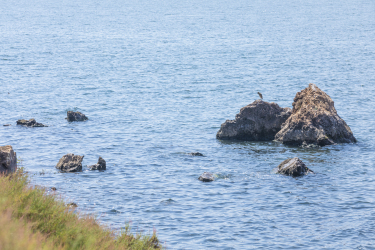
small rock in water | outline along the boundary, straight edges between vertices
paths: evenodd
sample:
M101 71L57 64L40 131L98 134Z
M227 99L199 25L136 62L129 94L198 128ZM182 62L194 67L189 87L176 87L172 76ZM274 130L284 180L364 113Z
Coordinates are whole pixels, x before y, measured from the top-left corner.
M307 167L298 157L294 157L296 158L290 158L284 161L278 166L278 170L277 173L285 175L290 176L296 177L308 174L309 173L314 173L313 171L308 168Z
M89 169L92 170L102 170L100 171L106 170L106 161L101 157L99 157L98 162L98 163L87 167L91 168Z
M82 113L80 112L67 111L67 118L66 118L69 122L78 121L85 121L89 119Z
M204 182L210 182L214 181L214 176L213 174L208 172L205 172L197 179Z
M64 172L77 172L82 171L82 161L84 157L84 156L75 155L70 153L70 154L65 155L60 159L58 163L55 167L61 171Z
M2 126L11 126L11 124L5 124Z
M201 153L197 152L192 152L194 153L189 153L189 155L194 156L205 156Z
M17 121L17 125L20 125L28 127L49 127L41 123L37 123L35 119L31 118L33 119L28 120L22 119Z
M67 206L70 207L78 207L78 205L76 203L72 202L70 203L68 203Z
M56 191L58 189L54 187L51 187L52 192L53 191Z

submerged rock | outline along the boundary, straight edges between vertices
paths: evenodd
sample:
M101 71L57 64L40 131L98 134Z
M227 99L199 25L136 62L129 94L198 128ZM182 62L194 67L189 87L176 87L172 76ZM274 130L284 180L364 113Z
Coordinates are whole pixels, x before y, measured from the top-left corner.
M201 153L197 152L192 152L194 153L190 153L187 155L196 156L205 156Z
M0 174L6 174L15 172L17 169L17 159L16 154L13 150L12 146L8 145L6 146L1 146L0 149Z
M242 108L241 109L239 114L237 114L235 120L228 120L222 124L220 130L217 132L216 139L231 139L251 141L267 141L274 140L275 136L280 130L284 122L288 119L291 114L291 108L281 108L278 104L265 102L261 100L257 100L252 103Z
M205 172L197 179L204 182L209 182L214 181L214 176L213 174L208 172Z
M64 155L59 161L55 167L61 171L66 172L77 172L82 171L82 161L84 157L85 156L81 156L72 154L66 154L68 155Z
M35 119L31 118L33 119L28 120L22 119L17 121L17 125L20 125L30 127L49 127L41 123L37 123Z
M5 124L2 126L11 126L11 124Z
M89 169L92 170L106 170L106 161L101 157L99 157L98 162L98 163L87 167L91 168Z
M71 207L74 208L79 206L74 202L69 203L66 205L69 207Z
M278 170L277 173L285 175L290 176L296 177L308 174L309 173L314 173L313 171L308 168L307 167L298 157L294 157L296 158L290 158L284 161L278 166Z
M69 122L78 121L85 121L89 119L82 113L80 112L67 111L67 118L66 118Z
M321 90L314 84L310 83L308 87L300 92L297 93L294 99L292 114L286 121L281 130L275 135L275 140L291 145L305 145L313 144L321 146L337 143L354 143L356 140L348 125L339 116L334 106L334 102L326 93Z

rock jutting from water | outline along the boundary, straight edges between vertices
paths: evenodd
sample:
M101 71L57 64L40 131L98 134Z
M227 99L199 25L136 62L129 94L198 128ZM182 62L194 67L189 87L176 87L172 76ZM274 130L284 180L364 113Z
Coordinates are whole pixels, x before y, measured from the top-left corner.
M6 146L1 146L0 149L0 174L6 174L15 172L17 169L17 159L16 154L13 150L12 146L8 145Z
M309 173L314 173L313 171L308 168L307 167L298 157L294 157L296 158L290 158L284 161L277 167L278 169L277 173L280 174L296 177L308 174Z
M210 182L214 181L214 176L213 174L208 172L205 172L197 179L204 182Z
M188 155L195 156L204 156L202 153L198 152L191 152L193 153L188 153Z
M49 127L41 123L36 122L36 120L32 118L32 119L29 120L21 119L17 121L17 125L20 125L28 127Z
M55 167L61 171L64 172L77 172L82 171L82 161L84 157L84 156L75 155L70 153L71 154L64 155L59 161Z
M334 106L334 102L326 93L321 90L314 84L310 83L307 88L296 94L293 104L292 115L288 118L280 131L275 135L275 140L283 142L283 144L300 146L303 145L310 145L310 144L322 146L329 145L336 143L354 143L356 140L351 130L344 120L340 118Z
M69 122L78 121L85 121L89 119L82 113L80 112L67 111L67 118L66 118Z
M97 164L95 164L87 167L91 170L97 170L101 171L106 170L106 161L101 157L99 157Z
M278 104L265 102L261 100L257 100L252 103L240 109L240 113L236 115L235 120L228 120L222 124L220 129L217 133L216 138L223 140L229 140L233 139L237 140L254 141L269 141L274 140L275 136L280 130L283 123L288 119L291 114L291 108L281 108Z

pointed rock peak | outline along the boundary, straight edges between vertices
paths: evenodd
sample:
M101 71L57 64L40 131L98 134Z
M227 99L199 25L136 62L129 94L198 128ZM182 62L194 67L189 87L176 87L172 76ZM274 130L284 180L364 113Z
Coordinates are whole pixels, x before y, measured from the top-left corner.
M283 125L281 130L276 134L275 138L277 141L281 141L285 144L297 145L308 144L313 144L321 146L337 143L345 143L356 142L352 132L344 120L340 118L334 106L334 103L330 96L320 89L314 84L310 83L308 87L300 92L297 93L294 99L292 114Z

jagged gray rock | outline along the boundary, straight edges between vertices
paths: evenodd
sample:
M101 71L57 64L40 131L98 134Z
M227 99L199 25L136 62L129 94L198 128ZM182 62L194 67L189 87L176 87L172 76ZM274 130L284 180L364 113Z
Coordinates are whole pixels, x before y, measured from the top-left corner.
M205 172L197 179L204 182L209 182L214 181L214 176L213 174L208 172Z
M0 149L0 174L7 174L15 172L17 169L17 159L16 154L13 150L12 146L8 145L6 146L1 146Z
M269 141L274 140L275 136L280 130L283 123L288 119L291 114L291 108L281 108L278 104L265 102L261 100L257 100L252 103L240 109L240 113L236 115L235 120L228 120L222 124L220 129L217 133L216 138L224 140L227 139L243 140L248 141Z
M296 94L293 104L292 115L288 118L280 131L276 134L275 139L289 145L306 146L312 144L322 146L337 143L354 143L356 140L351 130L344 120L340 118L334 106L334 102L326 93L321 90L314 84L310 83L307 88Z
M77 172L82 171L82 161L84 157L84 156L75 155L70 153L71 154L64 155L59 161L55 167L61 171L64 172Z
M85 121L89 119L82 113L80 112L67 111L67 118L66 118L69 122L78 121Z
M98 162L98 163L87 167L91 168L89 169L92 170L99 170L101 171L106 170L106 161L101 157L99 157Z
M49 127L41 123L37 123L35 119L33 118L29 120L21 119L17 121L17 125L20 125L30 127Z
M290 158L284 161L278 166L278 170L277 173L285 175L290 176L296 177L308 174L309 173L314 173L313 171L308 168L307 167L298 157L294 157L296 158Z

